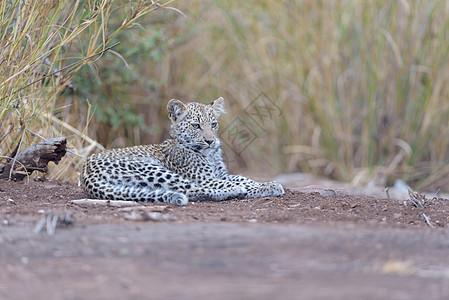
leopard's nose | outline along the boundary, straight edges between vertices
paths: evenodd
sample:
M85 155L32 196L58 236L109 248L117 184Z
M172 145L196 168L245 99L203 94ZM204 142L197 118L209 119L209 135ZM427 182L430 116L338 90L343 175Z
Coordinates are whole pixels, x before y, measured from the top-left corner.
M215 141L213 140L205 140L205 142L209 145L210 145Z

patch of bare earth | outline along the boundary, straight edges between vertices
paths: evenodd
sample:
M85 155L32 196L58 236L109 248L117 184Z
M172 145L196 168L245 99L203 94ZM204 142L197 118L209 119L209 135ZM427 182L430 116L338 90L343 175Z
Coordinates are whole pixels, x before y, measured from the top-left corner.
M85 197L80 188L69 184L33 181L22 183L0 181L0 299L144 299L384 299L449 299L449 213L449 201L435 198L423 201L424 208L417 208L408 201L336 195L323 196L318 193L287 192L283 197L194 203L181 207L162 204L144 204L138 209L139 213L156 210L159 217L131 218L129 209L106 206L76 205L69 201ZM70 215L76 221L65 228L57 226L55 235L49 236L45 230L33 232L46 213L51 216Z

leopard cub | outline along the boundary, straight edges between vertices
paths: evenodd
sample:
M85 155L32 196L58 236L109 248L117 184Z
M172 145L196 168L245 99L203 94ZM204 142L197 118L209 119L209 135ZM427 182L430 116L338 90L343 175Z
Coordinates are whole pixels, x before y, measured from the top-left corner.
M89 197L103 199L152 202L156 201L184 205L191 201L213 200L218 201L236 198L250 198L270 196L279 196L284 194L284 188L277 182L257 182L242 176L229 174L223 161L221 143L218 137L218 117L224 112L223 105L224 99L221 97L211 103L206 105L196 102L184 103L175 99L170 100L167 107L171 124L170 134L171 138L160 144L144 145L125 148L112 149L90 156L83 167L80 178L83 189Z

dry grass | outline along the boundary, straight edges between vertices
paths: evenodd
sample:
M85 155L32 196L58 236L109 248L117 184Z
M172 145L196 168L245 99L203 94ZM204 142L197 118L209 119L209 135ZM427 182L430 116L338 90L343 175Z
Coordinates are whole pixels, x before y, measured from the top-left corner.
M116 89L119 84L109 84L111 77L121 73L108 71L114 61L122 61L118 56L104 56L91 67L94 78L103 84L97 90L117 100L111 109L122 110L116 104L125 103L145 118L145 123L156 128L151 132L138 125L119 124L111 129L112 124L92 118L90 131L85 131L87 107L79 95L55 98L64 85L59 77L51 77L45 83L11 94L29 82L25 75L35 78L102 49L111 35L101 34L105 23L97 15L89 25L91 39L69 43L74 31L50 27L44 30L19 31L13 14L1 34L14 36L17 44L8 44L2 37L2 58L9 57L2 65L2 73L0 93L9 97L1 105L2 136L13 123L14 129L2 143L1 155L15 147L32 120L35 131L46 137L72 132L72 148L85 155L96 148L82 136L90 136L107 147L141 143L158 142L165 137L168 124L164 106L169 99L198 100L205 102L221 96L225 97L228 113L222 122L223 138L231 147L225 149L232 170L268 176L282 172L301 171L324 175L355 183L365 183L373 180L382 185L401 177L418 189L444 189L449 174L447 133L449 129L448 64L449 5L443 1L312 1L207 1L191 0L175 3L187 17L166 10L155 22L141 23L145 30L127 32L128 42L138 44L154 38L156 28L162 33L159 39L166 45L157 61L149 59L144 52L123 55L132 45L121 45L116 49L129 64L131 58L137 60L126 71L135 74L128 82L112 81L128 87L122 94ZM251 116L251 104L262 91L282 112L265 119L261 127L261 121ZM65 122L77 129L78 133L42 117L62 115ZM31 48L27 35L34 38L41 31L36 52L13 51ZM101 105L98 94L91 92L88 97L93 107ZM66 28L63 21L50 13L47 18ZM80 57L67 57L75 45ZM230 133L240 132L236 155L235 136ZM51 62L47 66L42 62L46 54ZM64 42L64 47L55 47L55 41ZM24 135L24 140L29 143L32 135ZM147 82L136 78L152 79L152 86ZM71 16L62 6L63 16ZM74 72L61 77L70 79Z
M382 185L396 178L403 178L418 188L438 188L446 186L448 171L448 116L449 112L448 89L448 55L449 7L445 1L403 1L255 1L247 2L217 1L208 4L190 0L183 9L190 19L182 20L179 35L187 40L167 55L161 68L175 89L166 88L184 99L202 99L206 101L220 95L226 98L229 112L225 123L231 123L233 116L239 115L246 121L245 109L260 92L264 92L282 111L282 116L267 123L262 128L249 124L259 137L238 156L231 155L230 159L254 172L265 174L300 170L356 183L366 183L373 180Z
M113 46L108 47L115 36L121 31L133 27L137 19L172 1L163 3L142 1L124 4L119 1L68 1L30 1L13 0L0 2L0 121L0 154L3 158L10 155L15 149L19 152L28 145L41 139L64 135L69 137L69 147L72 153L57 171L56 177L63 178L70 174L74 176L73 168L78 169L80 161L77 156L87 155L97 148L104 148L90 138L85 130L90 116L85 114L76 125L82 129L77 129L53 116L66 107L57 106L58 99L63 91L71 88L71 79L85 64L91 64L101 55ZM111 15L118 11L124 11L119 26L112 27L109 22Z

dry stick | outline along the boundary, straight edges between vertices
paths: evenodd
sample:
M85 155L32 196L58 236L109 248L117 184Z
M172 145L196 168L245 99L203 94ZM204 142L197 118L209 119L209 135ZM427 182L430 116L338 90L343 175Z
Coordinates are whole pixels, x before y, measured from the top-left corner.
M156 2L153 1L155 0L151 0L152 4L153 6L154 4L157 8L163 8L167 9L172 10L180 14L186 18L188 17L180 10L173 7L162 6L162 5Z
M13 177L12 176L12 175L16 161L18 160L16 159L20 150L23 140L27 127L27 123L26 121L22 134L22 136L19 143L16 154L14 155L13 162L11 166L11 168L9 174L9 178Z
M416 195L418 194L415 192L410 188L408 188L409 198L410 198L409 200L418 208L423 208L423 206L421 202ZM435 228L430 221L430 220L423 211L422 215L429 226L434 229Z
M48 141L48 139L47 139L36 133L35 133L27 128L27 131L36 136L44 140L44 141ZM85 157L74 152L68 149L66 149L66 151L74 155L84 159L86 160L86 157Z
M435 197L438 198L439 197L440 189L439 187L438 189L435 193Z
M71 215L69 211L64 215L55 215L50 211L44 213L41 219L37 224L33 231L35 235L36 234L39 234L45 227L46 229L47 235L51 236L55 235L56 229L58 226L63 227L74 223L74 220Z
M133 201L119 200L110 200L90 199L79 199L77 200L71 200L71 203L79 205L94 205L107 206L122 207L131 206L135 206L142 205L138 203Z
M58 220L58 216L56 215L52 217L51 220L51 234L49 235L54 235L56 230Z
M118 42L113 45L104 49L97 53L91 55L85 58L71 64L59 70L53 72L49 74L45 75L21 88L17 90L10 94L14 94L48 77L50 77L58 73L60 73L87 60L88 60L98 55L100 55L109 50L117 46L121 42ZM6 96L2 98L1 97L0 101L5 99L9 97L10 96Z
M426 222L430 227L434 229L435 228L431 223L429 219L425 214L426 213L422 213L422 215L424 218Z
M46 221L46 217L44 215L43 217L38 223L33 231L35 234L39 234L42 230L45 225Z
M420 200L416 197L417 193L415 192L410 188L408 188L409 198L410 198L409 200L418 208L423 208L423 206Z
M49 215L46 215L46 223L47 235L49 235L50 236L54 234L52 224L52 218L51 214L47 214Z
M54 161L56 165L66 153L66 145L67 141L66 138L55 138L46 142L42 142L34 144L27 148L19 152L15 150L5 167L0 167L1 171L0 177L5 178L22 180L27 174L31 174L33 171L48 172L48 165L49 161ZM16 172L15 164L11 163L12 159L15 162L19 161L26 166L24 170L26 173Z

